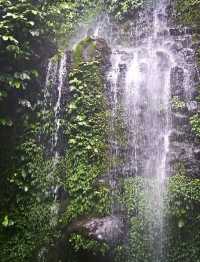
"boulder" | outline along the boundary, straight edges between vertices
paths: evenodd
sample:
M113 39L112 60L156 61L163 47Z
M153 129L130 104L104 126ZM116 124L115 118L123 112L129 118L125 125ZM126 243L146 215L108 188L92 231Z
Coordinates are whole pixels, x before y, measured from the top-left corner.
M71 224L68 229L68 232L73 233L79 233L84 235L89 238L94 239L99 241L103 241L109 244L114 244L119 242L122 238L124 230L124 226L122 218L115 216L106 216L108 217L98 218L90 218L76 221Z

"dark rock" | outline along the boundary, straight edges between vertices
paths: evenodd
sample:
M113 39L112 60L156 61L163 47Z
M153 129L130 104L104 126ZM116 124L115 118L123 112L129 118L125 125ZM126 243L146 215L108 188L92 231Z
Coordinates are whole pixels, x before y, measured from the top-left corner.
M178 142L182 143L182 142L186 141L186 134L183 132L177 130L173 130L170 135L170 142Z
M119 66L120 72L126 71L127 69L127 68L126 64L120 64Z
M183 48L182 43L181 42L177 42L175 43L171 46L171 50L175 52L178 52L182 50Z
M193 63L195 59L194 56L194 51L193 50L188 48L184 48L182 51L184 55L185 59L185 61L189 64Z
M184 89L184 73L183 69L177 66L173 68L171 72L171 92L172 96L178 96L182 98L184 97L184 92L185 94Z
M190 113L194 113L197 112L198 108L198 103L195 101L191 101L187 103L187 108Z
M183 31L179 30L181 29L175 28L170 28L170 30L169 31L171 36L178 36L183 34Z
M186 115L179 113L174 113L172 116L172 120L173 122L176 126L179 125L183 126L184 125L188 125L188 117Z
M107 216L109 217L99 218L93 218L76 221L69 226L68 231L69 233L77 232L86 236L92 239L93 239L106 242L110 244L114 244L118 243L121 239L123 235L124 224L121 218L120 217L112 216Z
M104 39L100 38L99 38L95 40L96 44L96 49L98 53L100 56L101 61L101 65L103 72L104 75L108 69L109 69L111 65L110 62L111 50L107 43Z

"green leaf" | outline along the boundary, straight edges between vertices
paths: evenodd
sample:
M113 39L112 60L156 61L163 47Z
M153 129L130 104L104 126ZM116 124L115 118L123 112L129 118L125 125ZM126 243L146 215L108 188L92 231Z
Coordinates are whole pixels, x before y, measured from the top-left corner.
M9 223L8 217L7 214L4 218L3 223L2 221L2 225L5 227L8 227Z
M5 48L10 52L14 52L18 54L20 51L19 47L15 45L9 45Z
M8 126L10 127L14 124L13 123L10 119L6 118L2 118L1 116L0 121L0 127L1 125L4 126Z
M28 24L30 24L32 26L36 25L35 24L33 21L29 21Z
M2 38L4 41L8 41L9 37L7 36L2 36Z
M74 139L69 139L69 144L75 144L76 142L76 140Z
M0 90L0 97L7 97L7 92L2 90L1 92Z

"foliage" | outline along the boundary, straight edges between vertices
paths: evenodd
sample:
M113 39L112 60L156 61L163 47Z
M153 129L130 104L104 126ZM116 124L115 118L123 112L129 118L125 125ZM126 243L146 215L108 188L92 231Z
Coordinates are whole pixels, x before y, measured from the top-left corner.
M200 240L200 234L198 233L200 228L200 219L199 215L200 207L200 179L193 179L182 176L176 176L171 178L169 182L168 197L168 202L169 208L167 213L168 219L168 235L167 233L168 241L168 245L167 249L168 251L168 255L167 260L171 262L172 261L198 261L200 255L199 250L198 244Z
M76 252L80 251L81 250L86 250L88 253L88 251L96 255L99 253L103 255L107 254L106 253L109 249L108 245L105 243L101 243L95 240L93 240L86 238L81 235L77 234L72 234L69 240L69 241L73 247Z
M193 115L190 119L190 123L192 127L192 130L196 135L197 136L199 137L200 135L200 119L199 114L197 114Z
M18 91L26 89L31 79L38 77L37 66L33 63L38 61L39 51L42 46L48 44L44 37L47 37L48 28L44 27L44 15L40 9L40 4L33 5L31 1L19 1L13 5L13 1L2 0L0 3L0 11L1 15L0 26L0 39L1 43L0 58L1 56L0 65L1 72L0 76L1 90L0 96L1 100L5 99L14 88Z
M65 189L69 196L68 205L64 215L62 223L66 224L75 219L85 216L103 216L109 213L110 203L108 185L99 181L106 172L107 166L107 143L106 139L107 135L107 104L102 77L100 62L98 58L95 59L95 45L92 39L87 38L79 43L73 54L74 62L69 78L69 99L66 111L66 115L63 128L67 139L66 170ZM87 249L105 252L105 246L103 243L99 244L95 241L88 239L74 233L70 238L71 243L76 250L83 250ZM86 62L84 61L83 52L91 45L94 50L90 52Z
M52 191L56 184L62 184L62 175L65 173L62 160L55 166L45 153L47 149L42 146L40 138L49 138L52 134L52 112L43 110L41 102L41 93L44 75L44 65L49 57L53 55L63 42L68 41L76 26L91 10L94 6L95 1L53 1L46 1L22 0L16 1L0 0L0 42L1 46L0 55L0 82L1 86L0 97L0 132L1 146L0 155L1 187L0 194L1 198L0 209L0 236L1 261L29 261L34 260L41 246L47 246L53 239L59 216L53 212L55 207ZM103 188L101 194L107 194L107 189Z
M21 145L18 149L20 152L20 159L18 164L18 168L15 169L15 173L8 173L6 189L1 191L1 200L2 198L0 218L1 220L0 231L1 261L30 261L34 253L39 250L40 247L49 243L54 235L54 223L53 221L56 214L52 211L52 198L51 194L48 194L49 190L55 182L55 178L51 179L49 175L52 171L52 163L50 162L44 161L42 150L31 139Z
M186 25L194 26L200 24L200 13L199 15L200 1L198 0L177 0L176 3L177 21L178 19L180 23L184 23Z
M110 13L114 14L115 17L121 20L122 19L130 12L139 8L143 6L144 1L142 0L133 0L135 1L129 0L124 0L126 1L118 0L112 0L108 3L106 2L108 9Z
M185 102L180 100L178 96L174 96L172 99L171 103L172 107L172 109L176 110L180 109L184 109L186 107L186 103Z
M81 1L57 1L54 3L51 1L46 1L20 0L18 1L0 0L0 11L1 15L0 24L0 41L1 45L0 56L0 72L1 70L0 79L1 88L0 95L0 102L3 100L7 101L10 96L14 93L13 89L15 89L15 94L21 95L21 90L25 90L31 86L37 85L36 79L38 78L41 68L36 65L41 65L41 55L46 58L46 55L51 56L55 49L64 46L66 49L66 44L73 33L77 25L86 17L95 13L95 10L99 8L95 1L89 1L85 0ZM11 125L12 115L7 115L7 103L2 103L2 107L0 119L0 125ZM46 52L47 49L49 53Z
M0 208L0 258L1 262L14 261L35 261L38 251L44 246L53 245L53 240L60 234L56 226L60 223L68 224L69 222L82 216L102 216L110 213L110 205L109 188L102 177L107 171L108 153L107 142L108 108L103 81L100 61L96 56L95 42L90 38L85 39L78 44L74 53L74 64L69 78L70 82L69 102L63 124L68 151L64 159L55 165L46 155L46 150L38 139L39 135L43 134L46 139L50 137L54 131L51 123L53 118L52 112L42 110L40 106L41 92L44 75L43 64L59 49L66 47L78 24L88 20L101 9L107 10L118 19L122 19L142 7L144 1L140 0L130 1L94 1L87 0L69 1L0 0L0 86L0 109L1 113L0 120L1 158L0 169L1 173ZM168 230L166 260L170 262L179 261L198 261L199 225L199 180L188 179L182 174L169 179L168 184L169 191L166 195L166 214ZM144 213L144 208L147 204L144 189L148 183L151 189L152 183L141 178L132 178L125 181L123 201L124 209L127 214L130 227L128 249L128 255L131 261L150 261L152 255L148 248L148 240L145 234L149 225L145 224ZM200 0L178 1L177 5L179 19L187 25L199 25L200 18L198 10L200 5ZM73 233L70 240L75 251L84 250L107 252L107 246ZM53 197L53 189L56 184L64 186L69 198L69 202L63 218L58 215L57 203ZM200 131L199 115L194 115L191 119L192 129L199 137ZM118 124L121 120L119 116L116 122L117 128L117 138L124 137L124 128ZM174 98L173 106L177 108L183 108L183 102ZM87 60L84 53L85 49L89 50ZM126 249L126 247L119 247L119 252ZM126 140L121 142L126 145Z
M177 175L166 180L165 188L167 189L164 198L164 208L163 210L165 225L162 236L165 250L163 251L165 255L164 261L170 262L179 261L198 261L199 255L199 251L198 244L200 240L199 230L200 226L199 210L200 210L200 179L192 179L182 175ZM154 235L154 240L147 237L149 237L147 233L149 229L151 218L155 216L154 212L158 212L149 205L149 199L151 191L155 189L155 184L153 179L146 179L138 177L126 179L124 186L124 195L123 202L127 210L130 230L128 236L128 245L127 249L128 257L128 261L152 261L152 252L149 243L156 239L156 232L151 231ZM150 221L146 218L150 218Z
M106 153L107 149L106 144L107 117L106 110L107 112L106 100L103 88L104 88L101 76L99 61L79 62L70 74L69 84L70 92L70 100L67 107L66 118L67 125L65 131L68 139L67 166L66 190L69 194L70 198L70 202L66 214L69 220L78 216L90 214L97 215L103 215L108 212L108 190L107 185L99 184L98 180L106 171ZM74 62L78 62L76 58ZM88 43L87 38L85 43Z
M92 1L88 0L82 0L80 1L59 1L48 8L46 12L46 17L47 25L55 35L55 40L58 46L65 49L69 42L70 37L75 33L78 26L82 23L88 23L101 9L101 1L95 0Z

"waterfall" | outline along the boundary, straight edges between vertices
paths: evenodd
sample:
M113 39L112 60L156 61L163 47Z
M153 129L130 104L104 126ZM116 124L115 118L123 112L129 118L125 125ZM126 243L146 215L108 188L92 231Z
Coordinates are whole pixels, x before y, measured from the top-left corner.
M60 61L60 64L58 74L58 79L57 90L58 92L56 104L54 108L55 118L55 129L53 145L54 151L54 155L55 163L56 163L59 157L58 145L59 133L61 123L60 114L61 108L62 90L64 86L65 80L67 76L66 54L64 54Z
M111 69L108 75L108 80L110 83L110 87L112 110L112 119L116 120L117 110L120 102L123 109L122 118L126 130L127 138L125 161L121 166L120 171L115 167L112 171L112 184L116 184L118 173L126 179L126 177L142 177L145 182L145 186L144 191L146 204L143 216L148 225L145 233L146 237L149 241L148 245L152 256L152 261L157 262L163 261L164 257L163 250L164 222L164 198L167 188L165 188L165 180L167 175L169 146L170 135L172 127L171 122L171 108L170 104L171 94L171 73L177 62L172 51L174 41L170 34L167 24L167 15L165 12L166 4L159 2L155 4L153 14L149 8L141 17L146 21L146 28L141 28L141 24L140 17L133 34L135 40L126 45L116 44L116 37L112 45ZM113 159L121 157L113 135L111 145L112 149ZM114 126L111 122L111 130ZM150 12L152 17L148 18Z
M59 181L55 181L54 171L56 171L57 165L62 154L62 149L65 145L62 145L61 125L61 121L63 116L65 97L62 95L66 93L67 66L67 55L65 52L60 59L51 58L48 63L46 77L44 92L43 117L44 126L48 123L51 125L47 127L47 131L44 127L43 129L43 133L42 135L43 139L42 143L44 143L46 154L49 159L52 160L52 171L49 175L49 181L52 181L52 185L50 189L51 194L53 195L56 200L57 196L57 193L60 186ZM56 208L56 213L58 208L58 207L53 206L52 208Z
M50 113L52 120L52 130L51 134L49 138L51 144L47 150L49 155L51 155L54 162L56 164L58 160L60 152L59 151L59 135L61 124L61 117L63 109L62 106L63 93L65 93L65 87L67 76L67 55L64 53L59 62L53 58L49 60L47 68L46 78L44 92L44 103L43 107L44 109L44 113Z

